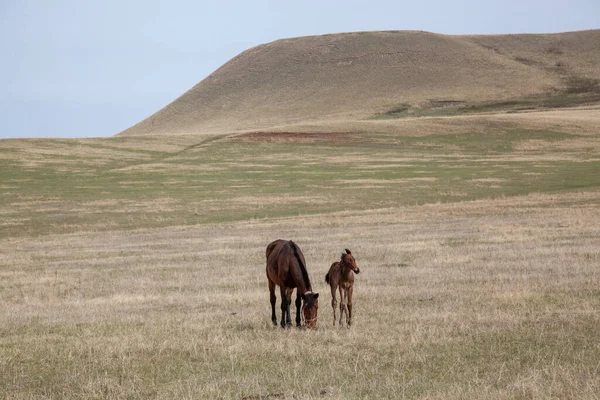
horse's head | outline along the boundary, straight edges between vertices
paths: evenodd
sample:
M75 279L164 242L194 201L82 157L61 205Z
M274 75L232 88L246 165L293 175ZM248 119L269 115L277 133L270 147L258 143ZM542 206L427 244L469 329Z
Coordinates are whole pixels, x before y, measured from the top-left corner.
M345 249L346 253L342 253L341 259L341 263L350 269L355 273L357 274L361 271L360 270L357 265L355 260L349 249Z
M318 298L320 294L316 293L308 292L302 295L303 303L302 311L303 313L305 322L308 327L313 329L317 327Z

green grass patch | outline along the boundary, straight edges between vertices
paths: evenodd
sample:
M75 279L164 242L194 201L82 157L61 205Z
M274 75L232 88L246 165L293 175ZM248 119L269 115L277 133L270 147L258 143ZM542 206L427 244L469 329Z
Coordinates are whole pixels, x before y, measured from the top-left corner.
M484 113L496 113L500 112L511 113L572 107L587 104L594 104L600 102L600 80L584 78L568 78L564 89L556 90L551 92L498 101L478 102L469 102L446 100L435 100L430 102L429 106L415 107L408 104L401 104L387 111L372 116L368 119L379 120L413 117L424 117L451 116Z
M390 135L354 135L360 146L354 142L331 143L317 138L312 142L283 141L279 142L210 140L172 152L133 152L138 155L129 159L114 158L109 148L106 159L91 164L79 147L71 153L68 147L62 148L62 142L44 141L32 146L60 146L68 156L43 156L37 165L0 157L0 180L3 186L0 198L0 207L6 222L0 226L0 237L70 232L84 230L128 229L280 217L346 210L358 210L440 202L449 202L517 195L595 189L599 188L600 162L592 153L578 153L576 157L559 146L561 142L578 136L554 131L510 129L486 132L405 137ZM528 140L549 144L548 149L541 151L516 151L517 145ZM106 140L100 147L112 148L111 140ZM540 155L553 155L545 161L538 160Z

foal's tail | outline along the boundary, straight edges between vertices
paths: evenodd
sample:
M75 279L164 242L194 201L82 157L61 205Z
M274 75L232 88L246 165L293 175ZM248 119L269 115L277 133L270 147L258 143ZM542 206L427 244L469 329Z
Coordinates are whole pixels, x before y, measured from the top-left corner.
M329 284L330 282L330 275L328 272L325 277L325 282Z

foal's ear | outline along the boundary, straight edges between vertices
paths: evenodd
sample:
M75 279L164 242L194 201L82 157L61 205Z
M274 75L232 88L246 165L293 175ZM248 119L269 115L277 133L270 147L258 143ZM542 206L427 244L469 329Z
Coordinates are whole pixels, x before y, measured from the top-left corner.
M346 253L347 254L351 254L351 251L349 249L345 249Z
M317 300L319 296L319 293L315 293L314 295L314 299Z

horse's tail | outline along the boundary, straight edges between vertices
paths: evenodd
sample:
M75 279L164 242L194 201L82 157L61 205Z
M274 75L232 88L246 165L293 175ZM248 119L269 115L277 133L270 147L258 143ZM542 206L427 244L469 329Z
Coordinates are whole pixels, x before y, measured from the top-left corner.
M325 281L328 285L330 282L330 275L328 272L325 277Z
M300 266L301 271L307 287L307 289L311 288L311 286L306 267L300 256L300 250L296 244L292 241L290 239L289 243L293 250L295 256Z
M277 241L273 241L267 246L266 251L266 258L268 259L273 250L277 244Z

